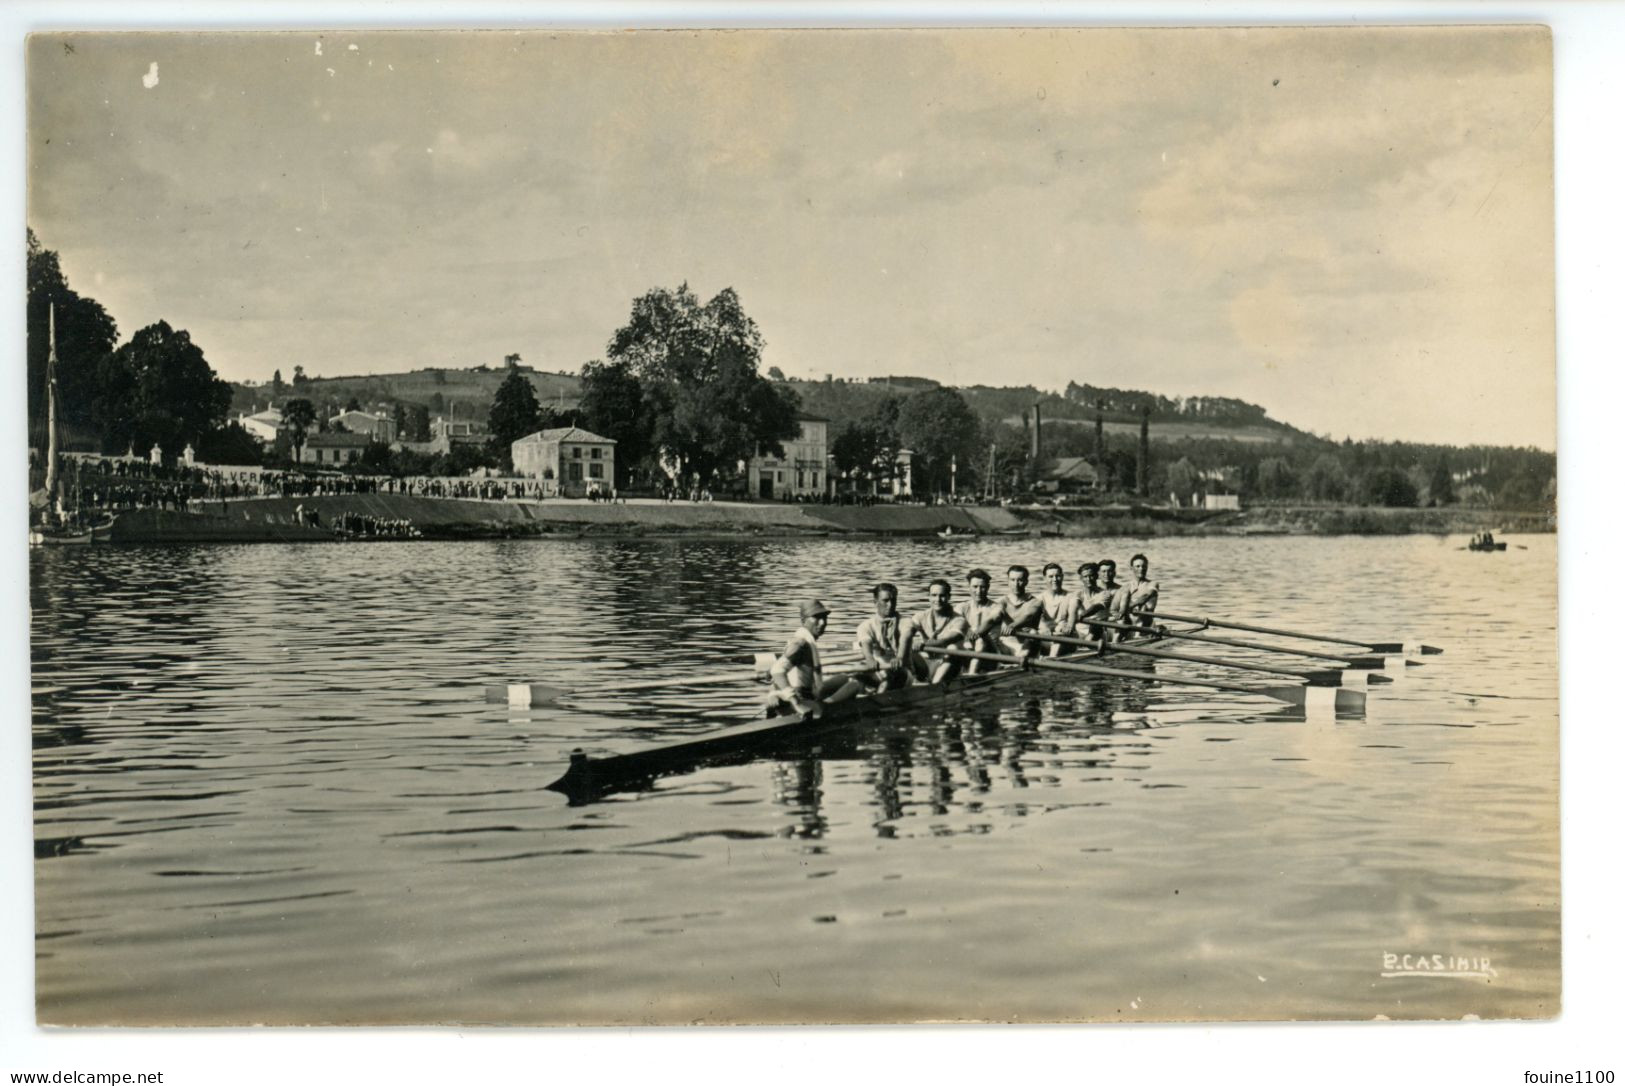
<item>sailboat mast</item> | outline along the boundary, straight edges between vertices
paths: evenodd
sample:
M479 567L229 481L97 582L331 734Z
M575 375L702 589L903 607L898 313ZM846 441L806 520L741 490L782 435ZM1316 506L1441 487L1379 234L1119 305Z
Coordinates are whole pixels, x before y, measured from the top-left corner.
M57 495L58 479L59 437L57 394L57 356L54 320L54 302L48 308L48 350L46 383L47 389L48 413L47 417L48 441L45 487L48 501L54 502Z

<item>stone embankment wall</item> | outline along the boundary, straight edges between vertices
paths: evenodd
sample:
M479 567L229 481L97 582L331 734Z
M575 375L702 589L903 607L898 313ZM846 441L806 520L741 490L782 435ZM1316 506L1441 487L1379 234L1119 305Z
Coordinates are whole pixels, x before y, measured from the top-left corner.
M1156 537L1177 535L1469 533L1487 528L1498 531L1549 531L1550 519L1536 513L1520 517L1475 510L1400 510L1328 507L1267 507L1220 514L1149 507L1014 510L992 507L920 506L845 506L637 501L623 504L559 501L486 501L384 494L362 494L195 503L187 513L153 509L121 512L111 530L114 542L280 542L333 540L332 526L342 512L409 522L428 539L609 536L785 536L867 534L931 537L945 528L968 533L1028 533L1074 537ZM297 511L300 505L320 517L321 528L300 523Z

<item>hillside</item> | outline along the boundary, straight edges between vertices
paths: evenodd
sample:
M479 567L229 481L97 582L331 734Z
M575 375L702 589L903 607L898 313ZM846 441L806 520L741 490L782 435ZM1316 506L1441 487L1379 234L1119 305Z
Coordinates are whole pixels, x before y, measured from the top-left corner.
M1254 444L1298 444L1313 437L1288 425L1266 417L1262 408L1236 401L1195 398L1176 400L1130 391L1071 385L1069 398L1026 386L973 386L957 389L985 423L1023 428L1025 415L1036 402L1043 413L1046 434L1094 427L1095 399L1104 399L1104 429L1110 435L1138 435L1139 411L1148 406L1152 412L1151 438L1155 443L1224 438ZM279 395L269 384L233 385L232 411L250 412L297 395L314 401L320 413L339 410L353 398L368 410L400 403L425 406L433 416L455 412L460 417L484 418L507 371L503 367L485 366L465 369L427 368L400 373L306 378L298 388L286 383ZM847 422L865 417L889 396L905 396L935 383L900 377L890 382L788 380L783 383L796 392L806 413L832 420L832 434ZM531 382L541 403L554 408L572 408L580 401L580 378L575 374L539 371L523 365L518 368ZM1214 403L1224 404L1229 413L1217 416L1192 411L1193 406ZM1091 402L1080 402L1079 395L1086 392Z
M233 383L232 411L248 411L297 396L312 400L321 411L324 405L344 405L353 397L366 408L399 403L425 406L434 414L449 413L454 403L459 416L486 417L498 388L507 375L502 367L478 367L469 369L430 368L398 373L307 379L296 389L288 383L278 395L268 383L252 386ZM539 371L520 365L519 370L531 381L540 402L547 406L569 408L578 405L581 379L574 374Z
M1107 401L1102 411L1106 433L1138 435L1141 408L1152 408L1151 439L1160 442L1208 439L1229 439L1252 443L1295 444L1313 438L1291 426L1268 418L1262 408L1236 401L1197 397L1175 400L1124 390L1100 390L1087 386L1071 386L1075 394L1089 393L1090 402L1043 392L1031 386L996 386L976 385L956 389L985 423L1024 427L1024 416L1037 402L1042 413L1046 435L1059 428L1094 427L1096 394ZM801 396L803 411L841 423L868 415L889 395L905 395L907 390L878 383L791 380L784 382ZM1224 411L1209 410L1213 404L1224 404Z

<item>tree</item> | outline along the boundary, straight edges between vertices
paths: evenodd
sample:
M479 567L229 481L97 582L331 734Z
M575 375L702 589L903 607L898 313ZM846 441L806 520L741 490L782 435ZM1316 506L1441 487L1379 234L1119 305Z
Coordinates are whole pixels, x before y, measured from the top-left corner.
M653 444L677 458L683 471L708 481L720 468L763 451L783 454L783 441L798 433L798 398L791 389L766 381L758 371L764 339L730 287L702 306L685 283L675 290L656 288L634 300L629 322L614 333L605 352L611 362L625 363L640 380L653 425Z
M96 402L100 388L99 372L103 361L113 350L117 340L117 324L100 304L71 290L61 269L58 254L43 248L30 228L27 232L26 368L27 374L27 407L31 441L43 446L46 408L46 362L50 344L48 327L53 306L57 344L58 413L60 421L73 429L90 430L98 427Z
M1443 456L1435 458L1428 480L1427 488L1430 504L1445 505L1455 502L1452 476L1449 465Z
M107 382L98 406L105 440L114 450L129 444L140 450L154 443L173 455L188 443L196 447L206 434L224 425L232 397L231 386L218 378L186 331L173 329L164 321L139 330L111 356L110 364L101 371Z
M895 472L897 452L904 446L899 434L899 420L902 398L888 393L859 419L846 423L836 435L830 448L838 471L867 479L888 476Z
M307 382L307 378L304 369L302 365L295 365L292 379L293 387L297 390L303 389Z
M194 447L197 460L214 465L259 465L263 458L260 442L235 422L229 422L223 427L202 436L202 440Z
M350 397L345 406L345 412L360 412L362 409L361 403L356 396Z
M782 381L786 380L785 375L779 367L775 366L771 366L768 370L767 375L769 379L776 381Z
M393 414L394 432L397 440L406 440L407 428L407 413L403 403L397 402L394 407Z
M1182 457L1167 467L1167 484L1170 491L1180 502L1194 495L1198 481L1198 474L1192 462L1186 457Z
M279 368L273 371L270 388L273 399L280 398L285 394L286 387Z
M1344 501L1349 495L1349 483L1348 476L1340 460L1330 453L1323 453L1317 457L1311 466L1304 485L1307 496L1318 501Z
M491 447L505 464L511 465L511 446L514 441L540 429L540 408L531 382L516 369L511 369L496 393L488 416Z
M913 452L913 473L916 492L939 492L947 490L953 462L970 467L981 449L981 428L977 416L958 392L950 388L940 387L916 393L903 400L898 410L898 434L903 444Z
M1292 496L1296 488L1296 480L1289 464L1281 457L1270 457L1259 461L1257 468L1257 489L1262 496L1273 499L1284 499Z
M617 486L625 485L631 471L646 460L653 451L653 419L645 400L642 382L627 362L604 363L596 360L584 365L582 370L580 408L587 429L616 441L615 464Z
M1396 468L1374 468L1361 477L1361 499L1369 504L1391 507L1415 507L1418 503L1417 489L1406 473Z
M413 404L410 409L410 422L407 428L410 433L408 440L416 442L427 442L432 438L429 408L425 405Z
M282 409L282 426L294 450L293 457L295 461L299 461L308 428L316 422L316 413L313 404L308 399L296 398L286 402Z

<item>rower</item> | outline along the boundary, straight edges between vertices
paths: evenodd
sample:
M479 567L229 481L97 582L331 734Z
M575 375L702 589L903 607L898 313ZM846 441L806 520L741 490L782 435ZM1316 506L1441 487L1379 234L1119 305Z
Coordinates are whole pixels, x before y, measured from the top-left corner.
M1018 657L1033 656L1037 650L1037 643L1022 637L1022 633L1035 631L1042 612L1042 602L1026 590L1030 574L1025 566L1017 564L1007 568L1007 575L1011 590L1000 601L1004 630L1000 642L1005 652Z
M877 693L907 685L910 675L905 656L903 621L896 610L897 588L887 581L873 586L874 614L858 626L855 645L862 655L868 670L857 677Z
M956 658L927 655L923 649L955 647L964 639L967 630L966 619L953 609L951 586L944 578L931 581L928 590L931 606L911 616L905 636L905 656L916 679L921 682L942 683L959 671L960 661Z
M829 608L817 599L803 602L800 606L801 624L790 637L782 654L775 660L770 673L773 692L779 702L789 706L796 714L816 716L821 714L823 706L847 700L863 690L862 683L848 676L824 678L817 641L827 627Z
M1121 623L1126 621L1125 609L1127 597L1123 585L1116 580L1116 561L1107 557L1099 562L1100 590L1108 595L1108 600L1105 618L1110 621Z
M991 577L984 569L974 568L966 576L971 598L959 610L965 623L964 648L969 651L997 653L1003 651L993 633L1001 621L1003 613L1002 605L989 597ZM983 670L981 660L971 660L966 671L973 674Z
M1105 619L1108 615L1113 594L1103 589L1099 582L1099 562L1083 562L1077 570L1081 583L1074 597L1076 601L1075 622L1076 636L1093 641L1104 641L1107 632L1102 626L1086 623L1089 618Z
M1148 578L1148 558L1142 553L1137 553L1130 559L1131 577L1124 587L1127 594L1125 609L1126 620L1148 629L1152 626L1159 593L1158 583ZM1129 631L1122 631L1123 640L1130 636Z
M1049 562L1043 569L1045 587L1038 597L1041 608L1037 623L1038 629L1044 633L1063 636L1073 636L1076 622L1077 599L1064 590L1064 571L1059 563ZM1047 655L1058 656L1071 648L1058 642L1049 642Z

